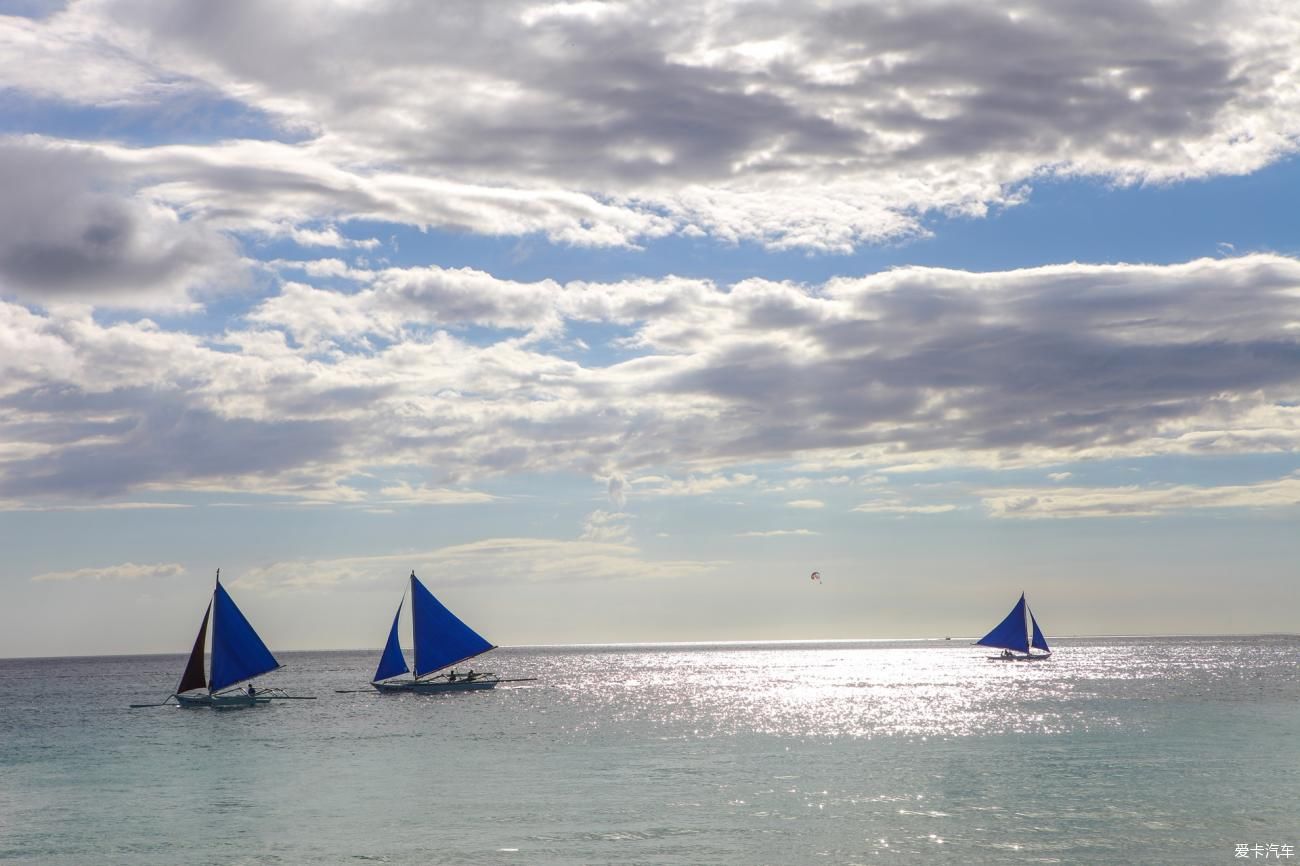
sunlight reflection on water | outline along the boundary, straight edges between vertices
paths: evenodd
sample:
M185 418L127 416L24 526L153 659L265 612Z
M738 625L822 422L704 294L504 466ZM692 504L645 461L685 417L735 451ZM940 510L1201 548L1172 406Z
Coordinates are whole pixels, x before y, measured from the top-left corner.
M954 641L629 647L513 648L492 653L493 670L539 681L457 696L334 694L365 681L375 653L290 653L268 683L321 699L246 711L127 710L125 706L175 682L183 656L0 661L0 861L33 864L165 866L183 854L187 863L520 863L793 864L1066 862L1070 863L1217 862L1231 858L1233 836L1296 827L1300 688L1296 638L1061 640L1051 661L1030 664L989 661L990 650ZM1169 859L1136 859L1133 852L1174 851Z
M1113 717L1091 710L1071 713L1070 703L1079 675L1060 676L1084 659L1071 659L1068 649L1048 663L1012 664L989 660L989 650L967 647L831 648L823 646L767 647L753 650L600 652L559 660L556 666L581 671L606 683L598 692L556 670L554 686L571 701L587 703L606 725L610 718L626 721L651 719L664 729L664 736L696 737L758 732L776 736L869 738L878 736L953 737L1012 732L1053 733L1115 722Z

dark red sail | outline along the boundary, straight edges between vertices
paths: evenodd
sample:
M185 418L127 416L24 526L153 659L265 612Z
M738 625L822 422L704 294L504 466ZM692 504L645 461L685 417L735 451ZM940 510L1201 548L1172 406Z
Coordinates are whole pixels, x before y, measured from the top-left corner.
M207 684L204 667L206 637L211 606L210 604L204 615L198 635L180 683L177 689L177 693L183 693L190 690L206 688Z

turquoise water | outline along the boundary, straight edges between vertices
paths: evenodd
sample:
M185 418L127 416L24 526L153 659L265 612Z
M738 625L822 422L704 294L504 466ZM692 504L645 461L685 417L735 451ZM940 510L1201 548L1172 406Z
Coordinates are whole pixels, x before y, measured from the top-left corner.
M262 681L319 699L231 711L125 708L166 694L185 664L183 655L0 661L0 862L26 864L694 864L1043 863L1092 864L1229 864L1238 844L1290 844L1300 849L1300 638L1063 639L1052 661L1031 665L987 662L988 651L958 641L499 649L486 659L501 676L540 678L488 692L448 696L336 694L333 689L364 684L378 653L281 653L287 667Z

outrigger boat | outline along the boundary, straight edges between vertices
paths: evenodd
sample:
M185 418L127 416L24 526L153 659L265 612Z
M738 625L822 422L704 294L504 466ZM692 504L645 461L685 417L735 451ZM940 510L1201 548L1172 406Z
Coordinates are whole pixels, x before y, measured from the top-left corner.
M454 670L434 676L438 672L476 657L496 647L463 622L435 598L412 571L410 578L411 616L414 651L414 669L408 667L399 642L399 624L404 597L400 602L385 647L371 683L372 687L382 693L410 692L427 693L454 692L492 689L501 681L511 682L519 680L501 680L495 673L476 673L471 670L459 675ZM411 679L393 679L407 673L412 673Z
M1048 659L1052 652L1022 592L1019 600L1007 616L991 631L976 643L980 645L1003 649L1001 654L989 657L990 660L1011 661L1039 661ZM1031 648L1043 651L1039 655L1032 652Z
M158 704L131 704L132 708L163 706L174 700L181 707L239 708L265 704L277 699L305 700L315 698L289 696L280 689L257 689L250 683L243 691L234 687L281 667L220 582L220 572L218 568L215 590L204 615L186 667L175 692ZM205 649L210 619L212 624L211 633L211 676L204 674Z

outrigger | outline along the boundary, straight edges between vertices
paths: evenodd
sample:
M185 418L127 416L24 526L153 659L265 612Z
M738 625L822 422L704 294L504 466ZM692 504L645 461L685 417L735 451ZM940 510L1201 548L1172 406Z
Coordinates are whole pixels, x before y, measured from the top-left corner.
M1008 661L1041 661L1050 658L1052 652L1022 592L1021 597L1007 616L991 631L976 644L1002 649L1002 653L996 656L989 656L989 660ZM1032 653L1032 649L1042 650L1041 654Z
M536 678L503 679L491 672L477 672L471 669L459 674L454 667L497 647L453 614L425 587L412 571L410 577L411 615L414 650L414 668L408 666L399 642L399 626L404 598L399 603L385 647L370 685L381 693L415 692L420 693L439 693L488 690L503 682L531 681ZM412 674L411 679L394 679L408 673ZM335 690L344 693L358 690Z
M177 706L188 708L239 708L265 704L275 700L315 700L314 696L290 696L281 689L258 689L251 684L252 679L281 667L220 582L220 569L218 569L215 590L204 615L186 667L175 692L159 703L129 705L133 708L167 706L174 700ZM209 622L211 619L211 675L205 675L204 661ZM243 690L234 688L242 683L248 683Z

